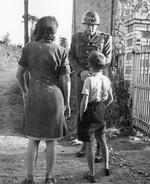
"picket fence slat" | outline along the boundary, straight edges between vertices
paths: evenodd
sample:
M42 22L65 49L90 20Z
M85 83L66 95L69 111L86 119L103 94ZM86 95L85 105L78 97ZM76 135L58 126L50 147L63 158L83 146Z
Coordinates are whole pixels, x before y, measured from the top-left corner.
M138 128L143 132L146 134L150 135L150 53L148 52L143 52L136 54L137 53L134 54L133 71L133 114L133 125Z

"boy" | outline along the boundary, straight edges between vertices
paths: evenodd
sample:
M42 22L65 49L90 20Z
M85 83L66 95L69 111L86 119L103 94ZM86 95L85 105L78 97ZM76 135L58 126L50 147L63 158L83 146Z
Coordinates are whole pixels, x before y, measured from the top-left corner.
M101 52L97 51L94 51L89 55L88 60L88 65L92 74L91 76L86 79L85 79L82 91L82 95L83 95L80 107L80 114L78 126L78 139L84 142L86 142L86 157L88 165L89 171L84 177L89 181L89 182L94 183L96 182L95 175L94 163L95 155L94 151L95 149L95 136L97 141L101 144L103 159L104 157L105 170L105 174L106 176L110 175L109 166L108 160L109 161L108 149L105 136L106 124L106 116L105 109L113 100L112 90L110 81L107 77L103 75L103 69L105 65L105 57ZM106 106L104 104L108 97L109 94L111 96L110 100Z

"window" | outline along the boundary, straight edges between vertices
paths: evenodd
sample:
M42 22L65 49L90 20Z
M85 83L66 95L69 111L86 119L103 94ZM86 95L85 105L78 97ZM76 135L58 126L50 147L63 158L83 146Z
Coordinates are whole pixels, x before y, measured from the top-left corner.
M131 53L127 53L127 60L131 60L132 58L132 54Z
M142 31L142 37L145 38L149 38L150 36L150 31Z
M131 74L132 68L131 66L126 66L125 74L126 73L127 74Z
M134 32L133 31L133 25L129 25L128 28L128 33Z
M127 39L127 44L128 46L132 46L133 44L133 39L129 39L128 41Z

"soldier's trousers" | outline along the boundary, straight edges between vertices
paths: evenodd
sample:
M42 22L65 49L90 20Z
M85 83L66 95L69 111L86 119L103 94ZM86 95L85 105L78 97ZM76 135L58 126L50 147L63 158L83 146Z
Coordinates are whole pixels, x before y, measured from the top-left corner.
M76 95L77 109L78 115L80 111L80 105L82 98L82 96L81 91L82 93L83 83L85 82L81 81L81 78L77 76L75 78L75 85Z

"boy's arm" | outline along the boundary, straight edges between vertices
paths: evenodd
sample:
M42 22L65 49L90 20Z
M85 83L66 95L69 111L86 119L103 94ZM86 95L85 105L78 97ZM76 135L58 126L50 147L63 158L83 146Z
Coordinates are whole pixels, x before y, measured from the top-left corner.
M105 107L106 109L113 101L113 97L112 88L111 85L108 91L108 95L110 96L110 100L109 101Z
M87 94L83 94L83 95L80 106L80 120L81 120L84 112L86 111L88 103L88 95Z

